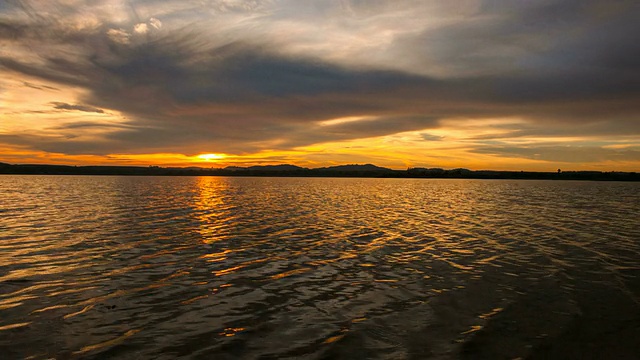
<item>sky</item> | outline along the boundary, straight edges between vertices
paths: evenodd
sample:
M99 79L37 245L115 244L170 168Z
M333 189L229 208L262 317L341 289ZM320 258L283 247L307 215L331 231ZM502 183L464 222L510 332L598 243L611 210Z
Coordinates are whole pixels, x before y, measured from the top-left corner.
M636 0L458 0L305 0L5 0L0 3L0 161L11 163L45 163L79 165L142 165L215 167L286 163L309 167L371 163L392 168L425 167L542 171L569 170L640 171L640 3Z

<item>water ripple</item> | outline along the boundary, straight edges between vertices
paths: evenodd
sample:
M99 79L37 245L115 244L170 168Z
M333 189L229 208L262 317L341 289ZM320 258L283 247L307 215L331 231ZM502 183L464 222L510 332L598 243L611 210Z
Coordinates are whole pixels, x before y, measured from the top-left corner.
M143 358L354 358L509 358L551 358L595 356L626 358L636 353L640 319L640 226L640 185L631 183L372 179L213 178L0 176L0 352L7 358L90 358L94 357Z

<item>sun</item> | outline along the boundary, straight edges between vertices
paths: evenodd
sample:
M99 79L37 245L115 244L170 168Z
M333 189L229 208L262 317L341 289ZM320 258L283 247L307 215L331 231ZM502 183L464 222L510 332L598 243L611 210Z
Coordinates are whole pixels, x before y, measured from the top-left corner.
M223 154L209 153L207 154L202 154L197 156L198 159L206 161L210 161L224 159L226 156Z

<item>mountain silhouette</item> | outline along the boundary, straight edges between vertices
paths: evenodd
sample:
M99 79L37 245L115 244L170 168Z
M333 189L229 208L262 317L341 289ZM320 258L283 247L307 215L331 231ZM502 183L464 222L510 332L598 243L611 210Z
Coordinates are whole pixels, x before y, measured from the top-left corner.
M551 180L588 180L611 181L640 181L640 173L612 171L608 172L590 171L569 171L555 172L472 170L461 168L453 169L431 168L423 168L417 167L404 170L395 170L370 164L361 165L357 164L341 165L319 168L306 168L290 164L272 165L262 165L246 167L231 166L224 168L210 168L188 167L183 168L152 166L78 166L43 164L9 164L0 162L0 174L15 174L64 175L126 175L149 176L260 176L303 177L382 177L405 178L455 178L478 179L528 179Z
M324 171L348 171L369 172L369 171L376 172L391 172L394 170L387 168L381 167L371 164L366 164L362 165L356 164L349 164L345 165L341 165L328 167L319 168L315 170Z

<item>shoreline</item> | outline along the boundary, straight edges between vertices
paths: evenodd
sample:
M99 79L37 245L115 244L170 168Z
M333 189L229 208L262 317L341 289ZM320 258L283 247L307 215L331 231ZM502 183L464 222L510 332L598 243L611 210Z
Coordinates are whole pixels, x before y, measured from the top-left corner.
M377 167L372 165L348 165L325 168L312 169L295 167L290 165L262 166L246 168L220 169L190 168L166 168L154 166L147 167L131 166L70 166L66 165L2 164L0 168L0 175L103 175L126 176L215 176L280 177L328 177L361 178L413 178L436 179L479 179L512 180L582 180L605 181L640 181L640 173L630 172L569 171L557 172L475 170L459 169L446 170L437 168L412 168L405 170L395 170Z

